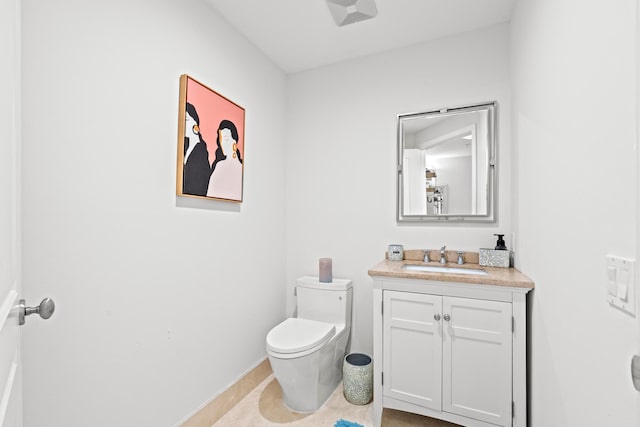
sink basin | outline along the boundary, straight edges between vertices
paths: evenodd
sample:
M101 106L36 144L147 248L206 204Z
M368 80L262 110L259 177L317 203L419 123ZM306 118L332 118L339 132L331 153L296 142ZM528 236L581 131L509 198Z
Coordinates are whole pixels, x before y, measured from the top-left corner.
M431 272L442 273L456 274L479 275L487 275L486 271L479 269L465 268L447 267L443 266L421 265L404 265L402 268L409 271Z

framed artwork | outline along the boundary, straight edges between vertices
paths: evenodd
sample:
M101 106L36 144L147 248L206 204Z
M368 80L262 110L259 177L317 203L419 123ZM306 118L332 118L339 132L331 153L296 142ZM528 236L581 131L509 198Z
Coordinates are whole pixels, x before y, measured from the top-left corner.
M245 109L187 75L180 75L178 127L178 142L176 195L205 198L236 202L243 202L243 185L245 144L244 137Z

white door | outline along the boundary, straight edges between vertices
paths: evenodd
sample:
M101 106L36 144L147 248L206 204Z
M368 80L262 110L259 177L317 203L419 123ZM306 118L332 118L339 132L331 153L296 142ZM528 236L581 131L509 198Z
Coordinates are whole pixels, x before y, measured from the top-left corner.
M636 147L640 146L640 56L637 52L638 47L640 47L640 0L636 1L636 87L636 143ZM640 210L636 204L636 215L638 218L637 222L639 226L637 232L637 240L636 245L637 255L640 250ZM640 316L637 316L637 355L640 356ZM637 419L640 423L640 388L636 398L637 406ZM638 155L636 161L636 171L640 171L640 150L638 150ZM636 304L640 304L640 292L636 292ZM640 286L640 281L638 277L638 268L636 274L636 286ZM637 177L640 178L640 174L637 173ZM640 180L638 180L639 187L640 189Z
M636 1L636 88L636 143L636 147L640 147L640 56L637 52L638 47L640 47L640 0ZM638 224L636 247L637 255L640 250L640 210L637 204L636 206L637 225ZM640 316L637 316L637 355L640 356ZM637 407L637 419L640 423L640 389L638 389L638 396L636 397ZM638 150L638 155L636 161L636 171L640 171L640 150ZM640 292L636 292L636 304L640 304ZM638 277L638 268L636 274L636 286L640 286L640 281ZM639 189L640 187L640 180L638 180ZM637 173L637 177L640 178L640 174Z
M0 427L22 427L22 397L20 351L20 335L15 307L20 293L20 269L19 248L20 242L19 225L18 154L20 135L19 105L20 77L19 0L0 0L0 68Z
M439 319L442 307L442 296L389 291L384 290L383 295L384 312L383 317L383 352L383 392L386 396L440 411L441 405L442 323Z
M451 297L443 297L443 304L443 403L443 410L449 412L503 426L511 426L512 416L512 307L511 303Z

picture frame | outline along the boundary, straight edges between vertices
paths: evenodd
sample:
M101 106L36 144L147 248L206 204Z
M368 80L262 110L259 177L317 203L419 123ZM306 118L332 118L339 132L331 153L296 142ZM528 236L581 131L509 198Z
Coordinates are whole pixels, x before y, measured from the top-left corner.
M177 196L184 196L241 203L243 199L245 139L245 109L192 77L185 74L180 76L179 98L176 191Z

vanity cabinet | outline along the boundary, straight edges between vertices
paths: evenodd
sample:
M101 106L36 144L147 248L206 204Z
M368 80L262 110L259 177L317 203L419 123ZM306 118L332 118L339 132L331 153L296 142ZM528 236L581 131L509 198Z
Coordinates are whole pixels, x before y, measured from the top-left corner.
M526 427L526 294L531 288L386 277L376 277L370 272L374 281L374 402L373 406L374 426L380 427L382 411L385 407L424 415L445 420L465 426L487 427L492 426Z
M383 291L383 303L385 312L383 316L383 370L383 395L437 411L443 411L504 426L511 425L511 353L512 349L511 328L511 303L396 291Z

